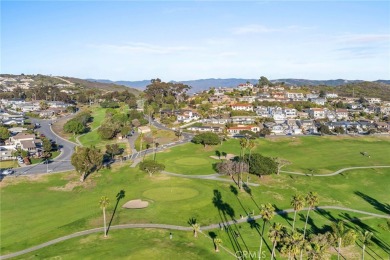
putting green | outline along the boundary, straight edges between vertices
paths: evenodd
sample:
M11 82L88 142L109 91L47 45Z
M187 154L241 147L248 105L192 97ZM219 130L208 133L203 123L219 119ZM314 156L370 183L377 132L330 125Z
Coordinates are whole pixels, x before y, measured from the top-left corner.
M142 193L144 197L157 201L175 201L187 199L197 196L200 193L195 189L190 188L172 187L173 188L167 187L161 187L163 188L158 188L150 189Z
M184 158L183 158L175 160L175 163L178 164L191 166L208 164L209 162L209 161L203 158L191 157L186 157Z

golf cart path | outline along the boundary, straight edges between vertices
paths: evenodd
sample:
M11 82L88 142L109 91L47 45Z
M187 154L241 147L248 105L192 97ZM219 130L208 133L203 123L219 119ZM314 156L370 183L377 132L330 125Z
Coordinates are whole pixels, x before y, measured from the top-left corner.
M104 228L95 228L93 229L85 230L55 239L27 249L12 253L6 255L0 256L0 260L7 259L35 251L48 246L77 237L95 233L102 232ZM191 231L193 227L173 225L163 224L154 224L148 223L146 224L125 224L112 226L108 229L118 230L122 229L141 228L151 228L164 229L184 231ZM256 219L260 219L262 215L256 215L256 216L238 219L239 220L233 220L226 222L219 223L201 227L201 231L211 230L218 228L222 228L229 225L240 223L244 223L252 221ZM366 215L381 218L385 218L390 219L390 215L379 214L353 209L344 207L336 206L320 206L315 209L331 209L347 211ZM283 214L294 212L294 209L288 209L275 212L278 215L285 215ZM308 210L308 208L305 208L301 210Z
M177 177L183 178L200 179L213 180L225 182L234 182L233 180L227 179L219 178L220 174L216 173L217 174L199 175L187 175L175 173L164 171L161 172L161 173L172 176ZM259 186L259 184L253 183L245 183L246 185L251 186Z
M359 167L353 167L343 168L332 173L326 174L313 174L297 172L285 171L281 171L279 172L283 173L298 175L306 176L325 177L334 176L339 174L345 171L353 170L358 169L362 169L381 168L390 168L390 166L361 166Z

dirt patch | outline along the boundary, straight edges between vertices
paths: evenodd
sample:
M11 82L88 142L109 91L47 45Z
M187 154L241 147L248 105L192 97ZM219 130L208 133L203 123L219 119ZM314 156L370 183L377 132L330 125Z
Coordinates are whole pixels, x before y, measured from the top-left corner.
M47 189L51 190L58 191L63 191L67 192L72 191L76 188L81 187L79 188L88 189L93 187L97 184L95 182L86 180L87 181L82 182L78 181L71 181L66 184L65 185L65 186L50 187Z
M228 154L225 156L219 156L221 157L215 156L211 156L209 157L217 160L222 160L220 159L225 160L229 160L234 158L235 157L237 156L233 154Z

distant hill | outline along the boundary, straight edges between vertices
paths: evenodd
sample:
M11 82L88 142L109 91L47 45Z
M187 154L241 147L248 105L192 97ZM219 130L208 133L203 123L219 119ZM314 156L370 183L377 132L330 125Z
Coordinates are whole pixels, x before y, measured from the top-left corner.
M87 88L95 88L110 91L122 91L127 90L132 93L139 96L140 90L114 82L107 80L99 81L88 79L88 80L76 78L68 77L61 77L64 79L69 81L73 83L77 83Z
M285 79L279 79L271 80L271 82L285 82L286 85L301 86L308 86L319 91L322 89L328 92L333 92L341 95L358 97L362 96L369 97L380 97L384 100L390 100L390 80L365 81L361 80L346 80L342 79L328 80L318 80L296 79L287 78ZM189 92L193 93L208 89L211 87L235 87L240 84L248 82L254 84L258 83L258 79L229 78L225 79L219 79L211 78L209 79L204 79L184 81L171 81L174 82L180 82L188 85L192 87ZM143 90L146 86L150 84L150 80L136 81L121 81L99 80L88 79L88 81L99 82L107 84L118 84Z
M240 84L248 82L254 84L258 83L258 79L229 78L225 79L215 78L208 78L210 79L205 79L182 81L171 81L174 82L180 82L187 85L191 86L193 88L189 91L192 93L197 92L208 89L211 87L235 87ZM271 82L285 82L286 85L301 86L320 86L318 85L335 86L345 85L347 84L359 82L364 82L361 80L346 80L342 79L330 80L318 80L296 79L286 78L288 79L279 79L271 80ZM143 89L150 84L150 80L136 81L113 81L102 79L86 79L89 81L107 83L113 83L135 88ZM386 83L387 80L383 80L380 82Z

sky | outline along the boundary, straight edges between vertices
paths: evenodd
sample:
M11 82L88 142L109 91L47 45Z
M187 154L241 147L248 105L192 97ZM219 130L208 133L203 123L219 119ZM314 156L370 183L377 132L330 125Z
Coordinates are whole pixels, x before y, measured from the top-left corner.
M1 14L1 34L0 73L23 74L39 74L88 78L132 81L159 78L165 81L176 80L190 80L210 78L234 78L257 79L264 75L270 79L291 78L316 79L356 79L367 80L390 79L390 1L188 1L2 1L0 2Z

